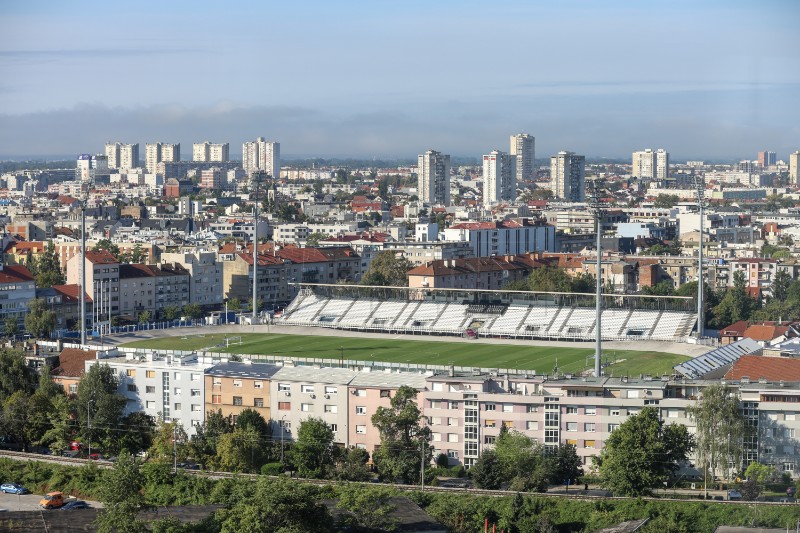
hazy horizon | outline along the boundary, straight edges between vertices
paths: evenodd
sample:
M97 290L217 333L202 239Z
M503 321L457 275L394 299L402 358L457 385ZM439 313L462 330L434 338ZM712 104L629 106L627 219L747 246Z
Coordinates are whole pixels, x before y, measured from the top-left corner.
M300 5L243 2L226 4L198 1L188 6L153 1L122 5L92 0L76 5L53 1L0 4L0 159L102 152L105 141L139 142L181 142L184 160L191 157L191 142L230 142L233 156L244 141L261 136L280 142L282 153L326 158L405 159L430 149L475 158L494 149L508 150L508 135L524 131L536 137L536 159L543 160L563 149L596 158L626 159L634 149L666 148L674 161L697 159L728 161L755 158L758 150L773 150L781 160L800 147L800 48L796 44L795 20L800 19L800 3L789 1L691 0L530 2L518 0L488 5L472 1L373 3L307 1Z

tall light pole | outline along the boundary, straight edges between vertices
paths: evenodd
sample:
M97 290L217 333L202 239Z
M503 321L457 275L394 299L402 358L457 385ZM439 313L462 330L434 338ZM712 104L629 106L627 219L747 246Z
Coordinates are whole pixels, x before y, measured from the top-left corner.
M704 335L704 294L703 271L703 244L704 222L704 198L705 188L704 177L699 176L695 176L695 183L697 191L697 198L699 214L699 234L698 271L697 320L697 340L702 339Z
M86 207L88 202L89 192L89 185L87 182L85 191L83 191L81 203L81 265L80 269L81 285L80 303L81 323L80 329L81 333L81 344L83 347L86 343L86 302L85 300L86 292Z
M601 247L602 225L602 217L603 211L599 192L596 181L592 181L589 206L594 213L596 224L596 303L595 307L596 315L595 335L596 339L594 369L594 375L599 378L601 374L602 342L601 322L602 314L602 252Z
M91 453L91 436L90 427L91 429L90 422L90 406L93 401L91 398L87 402L87 434L88 454L90 457Z
M284 445L285 423L285 419L286 415L281 416L280 430L281 428L281 463L283 466L284 462Z
M258 282L257 278L258 256L258 212L259 190L260 184L265 174L261 171L257 171L252 174L251 178L254 191L255 202L254 203L254 226L253 249L253 275L252 298L252 318L251 323L255 326L258 314L257 297L257 290Z

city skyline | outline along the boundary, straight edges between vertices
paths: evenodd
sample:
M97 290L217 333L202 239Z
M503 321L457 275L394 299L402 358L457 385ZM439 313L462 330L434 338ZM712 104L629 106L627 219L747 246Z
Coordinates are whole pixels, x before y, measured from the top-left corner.
M755 159L758 151L769 150L785 161L800 145L800 111L793 103L800 86L800 53L794 43L793 24L800 7L793 2L773 0L766 2L605 2L601 5L577 1L554 4L509 2L494 6L490 17L479 2L408 3L371 5L312 2L299 6L245 3L240 8L201 2L196 10L145 2L141 7L84 2L81 9L55 2L3 5L0 20L0 66L6 75L0 86L0 158L65 155L99 151L109 139L142 144L163 139L188 145L208 138L238 144L262 136L280 141L286 156L410 158L432 147L455 157L478 157L504 145L510 134L524 132L536 136L540 161L564 149L594 157L625 158L641 146L664 146L675 160L698 158L713 160ZM481 75L483 65L492 64L492 76Z

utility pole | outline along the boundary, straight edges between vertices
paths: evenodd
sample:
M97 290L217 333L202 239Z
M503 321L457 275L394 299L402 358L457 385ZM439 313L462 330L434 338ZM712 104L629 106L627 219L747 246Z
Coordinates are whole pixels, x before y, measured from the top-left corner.
M703 339L704 334L704 300L703 265L703 244L704 222L704 200L705 186L704 177L699 176L695 176L695 183L697 191L697 198L699 214L699 237L698 260L698 291L697 300L698 304L697 311L697 340Z
M173 473L177 475L177 424L173 423L174 424L173 429L173 456L174 468Z
M595 335L596 339L594 369L594 373L595 377L599 378L601 374L602 342L602 332L601 328L602 310L602 251L601 247L602 227L602 219L603 211L599 192L596 181L592 181L589 206L594 213L596 224L596 309L596 316Z
M424 491L425 485L424 486L425 464L425 442L423 441L420 443L421 447L421 491Z

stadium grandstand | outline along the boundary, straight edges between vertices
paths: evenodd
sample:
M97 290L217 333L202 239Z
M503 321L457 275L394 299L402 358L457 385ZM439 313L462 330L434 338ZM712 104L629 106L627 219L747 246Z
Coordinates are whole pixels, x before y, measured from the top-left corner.
M396 333L584 341L595 339L595 298L592 294L470 290L313 284L301 284L298 294L278 320L278 324L325 327L346 330ZM650 340L683 341L690 335L696 324L696 314L692 298L678 297L623 295L604 295L601 324L602 338L606 340Z
M674 367L675 373L689 379L721 379L737 360L746 355L759 354L763 347L756 341L749 338L745 338L738 341L718 348Z

